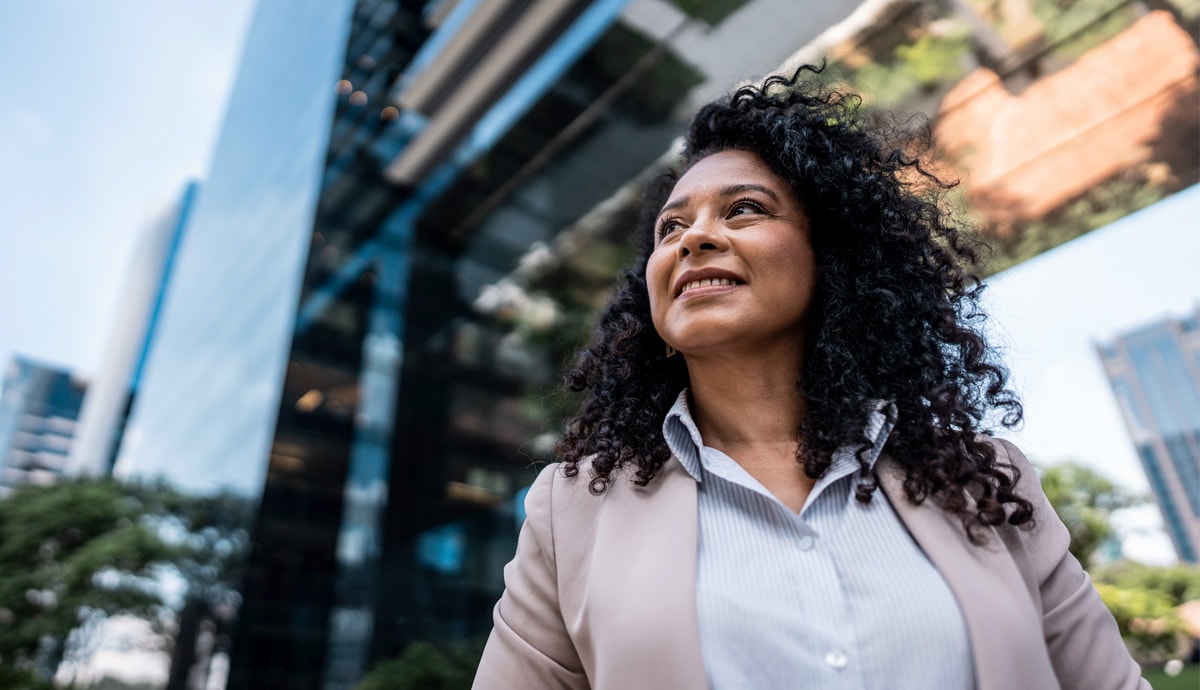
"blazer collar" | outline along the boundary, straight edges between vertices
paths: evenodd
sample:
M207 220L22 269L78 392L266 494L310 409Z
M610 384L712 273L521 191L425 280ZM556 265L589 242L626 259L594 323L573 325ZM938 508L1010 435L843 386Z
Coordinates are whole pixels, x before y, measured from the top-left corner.
M635 634L626 633L620 644L649 638L657 642L651 646L633 645L612 656L623 658L638 669L637 687L708 689L707 675L702 661L696 603L696 578L698 535L697 483L674 456L649 485L603 497L606 501L620 497L619 501L609 505L594 543L620 545L620 552L606 557L604 561L636 565L623 567L617 579L603 578L590 583L588 597L603 603L590 613L593 619L614 615L620 616L620 629L626 630L632 620L639 628ZM627 604L637 610L620 611ZM629 596L632 591L646 596ZM598 684L613 687L611 682Z
M1029 612L1016 610L1014 603L1030 601L1024 583L1011 558L1004 557L1004 547L999 535L992 531L983 545L971 544L957 519L947 517L931 500L918 505L910 502L903 491L904 469L885 454L874 466L883 492L910 533L946 581L957 600L966 622L975 670L977 690L999 690L1011 670L1003 667L1005 659L1012 660L1021 641L1013 639L1013 631L1022 629ZM672 535L670 548L663 548L657 539L654 548L638 549L638 586L656 592L656 609L673 622L670 642L663 646L650 676L687 682L676 687L708 688L700 648L695 589L698 537L697 484L676 457L670 458L657 479L637 493L652 494L623 508L620 522L628 528L641 524L656 524L655 531Z
M984 544L971 544L958 518L948 517L931 499L916 505L906 497L903 487L905 472L898 462L885 455L876 466L876 474L883 492L912 536L945 580L956 598L966 623L975 670L977 690L1003 690L996 683L1009 676L1011 670L1003 667L1005 659L1022 658L1007 651L1026 642L1014 639L1014 630L1021 630L1031 612L1017 609L1030 598L1022 578L1011 558L1005 556L1005 548L999 534L988 527Z

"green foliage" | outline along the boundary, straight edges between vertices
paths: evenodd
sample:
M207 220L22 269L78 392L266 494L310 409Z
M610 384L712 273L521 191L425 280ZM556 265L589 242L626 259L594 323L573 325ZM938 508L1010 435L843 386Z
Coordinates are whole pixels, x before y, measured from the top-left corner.
M931 87L960 77L963 73L961 58L969 48L969 41L965 33L949 36L937 36L927 33L912 44L898 46L895 52L896 60L902 64L915 81L923 87Z
M1154 567L1131 561L1121 561L1096 570L1093 575L1096 582L1127 589L1136 589L1156 591L1165 596L1172 608L1188 601L1200 600L1200 566L1180 564L1168 568Z
M931 91L940 85L962 78L964 72L963 56L970 50L970 38L964 31L944 35L926 33L913 43L898 46L890 59L871 62L847 74L846 79L855 90L862 93L872 107L888 109L907 104L921 91Z
M1113 535L1111 515L1114 511L1145 502L1144 497L1137 496L1115 485L1105 477L1078 463L1068 462L1046 467L1040 474L1041 482L1047 497L1058 515L1067 527L1071 537L1070 551L1086 569L1090 565L1092 554L1104 541Z
M1167 660L1179 651L1179 636L1181 629L1181 621L1168 596L1158 591L1142 589L1127 589L1101 583L1095 585L1103 601L1116 620L1122 636L1134 657L1144 663Z
M1200 596L1200 568L1182 565L1171 568L1158 568L1130 562L1121 562L1093 570L1093 578L1102 599L1116 620L1124 640L1134 657L1142 663L1160 663L1183 652L1182 622L1175 608L1183 602ZM1039 474L1046 496L1070 532L1072 554L1088 569L1096 547L1113 535L1112 512L1145 502L1145 498L1128 492L1087 467L1069 462L1046 467Z
M170 560L177 551L158 537L150 527L139 519L146 508L146 497L111 480L66 482L50 487L30 486L21 488L0 505L0 662L20 670L33 669L36 660L44 668L54 668L56 657L39 659L39 649L45 649L43 639L51 640L58 655L66 636L78 623L84 607L110 614L122 612L144 615L161 602L148 583L155 565Z
M48 677L62 660L68 635L86 621L117 614L153 617L164 604L157 578L164 568L173 568L190 584L189 595L220 589L243 548L238 533L228 528L236 500L226 496L191 498L158 484L128 484L109 479L78 479L47 486L25 486L0 503L0 668Z
M1200 566L1181 564L1169 568L1155 567L1128 561L1122 561L1097 570L1093 574L1097 590L1118 622L1122 635L1135 658L1146 664L1160 664L1168 659L1186 657L1188 640L1176 608L1184 602L1200 599ZM1168 687L1176 684L1170 681L1163 686Z
M1160 663L1184 652L1186 641L1176 607L1182 603L1200 597L1200 567L1181 565L1170 568L1160 568L1127 561L1121 561L1092 571L1096 589L1117 622L1123 639L1135 658L1145 664ZM1114 511L1144 502L1145 498L1130 493L1088 468L1075 463L1061 463L1043 469L1040 473L1041 483L1049 501L1070 532L1072 553L1087 568L1097 547L1112 535L1111 515Z
M1116 619L1123 632L1128 632L1132 621L1163 619L1176 616L1174 609L1170 604L1169 598L1163 593L1150 590L1125 589L1101 583L1095 585L1102 598Z
M484 640L471 640L439 645L423 641L414 642L397 658L375 665L354 690L469 690L483 650Z
M51 682L40 679L33 672L21 670L0 664L0 690L54 690L55 686Z
M1061 57L1072 59L1105 42L1132 24L1137 19L1137 10L1132 3L1122 0L1032 0L1032 10L1043 26L1044 39L1047 45L1057 46L1053 52Z
M1115 177L1093 188L1061 208L1040 218L1013 226L1007 231L991 230L987 233L993 237L992 243L996 251L994 259L988 266L988 273L996 273L1111 223L1135 211L1159 201L1172 191L1171 183L1156 180L1144 171L1131 171Z

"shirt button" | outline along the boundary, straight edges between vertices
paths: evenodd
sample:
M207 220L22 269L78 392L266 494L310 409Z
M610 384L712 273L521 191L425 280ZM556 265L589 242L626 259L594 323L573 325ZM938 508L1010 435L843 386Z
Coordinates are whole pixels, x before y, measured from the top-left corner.
M827 665L836 670L842 670L848 663L848 657L843 651L839 650L829 651L825 656L825 661Z
M798 547L803 551L809 551L815 547L815 539L809 535L805 535L798 540Z

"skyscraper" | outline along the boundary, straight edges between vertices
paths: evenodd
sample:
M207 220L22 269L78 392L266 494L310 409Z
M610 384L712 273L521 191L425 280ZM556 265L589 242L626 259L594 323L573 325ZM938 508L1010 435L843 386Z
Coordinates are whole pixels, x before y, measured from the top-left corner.
M1162 512L1167 531L1181 560L1191 563L1200 562L1200 312L1199 308L1196 313L1180 319L1167 319L1120 336L1097 348L1157 502Z
M190 211L199 186L194 182L186 186L178 202L146 229L135 253L125 288L118 303L118 312L105 349L101 366L91 382L80 412L78 431L65 470L69 474L105 475L111 472L123 437L124 428L153 339L172 271Z
M168 687L182 687L198 676L232 688L350 688L374 660L397 656L414 641L441 643L485 636L518 528L520 495L548 450L546 419L528 384L550 382L558 362L532 344L538 333L493 323L472 306L482 286L502 278L533 243L548 241L665 152L677 130L671 109L701 77L671 53L617 21L622 0L410 3L394 0L261 0L250 27L241 66L204 188L195 195L114 468L119 477L162 477L181 490L198 493L229 492L255 507L232 620L227 598L215 603L190 592L183 609ZM608 257L600 268L611 276L620 257Z
M168 687L350 688L373 663L425 642L434 646L485 636L522 517L521 499L538 463L548 460L566 401L546 391L626 255L644 172L671 148L682 112L744 77L773 71L805 43L855 8L855 3L769 0L698 3L628 0L259 0L208 178L192 202L116 462L118 476L165 478L178 489L199 493L228 492L255 509L243 528L250 544L234 595L215 601L190 591L181 616Z
M28 483L46 484L53 481L61 475L76 432L76 425L87 383L64 369L41 364L20 356L13 359L4 372L3 386L0 390L0 499L15 488Z

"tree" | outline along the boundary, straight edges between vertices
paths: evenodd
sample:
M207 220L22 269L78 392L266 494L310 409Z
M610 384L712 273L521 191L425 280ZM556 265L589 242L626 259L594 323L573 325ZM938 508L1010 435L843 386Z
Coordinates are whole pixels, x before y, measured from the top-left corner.
M1069 531L1071 539L1070 550L1086 570L1090 568L1095 550L1115 533L1110 519L1115 511L1144 503L1145 498L1115 485L1109 480L1093 470L1075 462L1065 462L1043 468L1039 474L1043 488L1050 503Z
M73 630L95 629L97 621L109 616L130 615L157 620L165 604L159 577L164 569L172 568L189 583L189 596L217 597L241 551L241 540L228 528L229 496L189 498L161 484L122 483L111 479L77 479L46 486L25 486L0 503L0 670L0 687L33 687L52 676L67 650L67 641Z
M484 639L460 641L439 645L424 641L416 641L409 645L399 657L385 661L375 666L356 687L355 690L469 690L482 654Z
M1184 652L1186 645L1176 607L1185 601L1200 598L1200 568L1182 565L1169 568L1154 567L1128 561L1122 561L1094 569L1092 556L1100 545L1115 534L1110 518L1115 511L1142 503L1145 499L1115 485L1105 477L1079 464L1067 462L1043 468L1039 474L1047 497L1071 535L1070 551L1092 575L1100 596L1116 620L1124 640L1135 658L1144 664L1158 663Z
M125 612L146 616L161 601L148 584L154 564L172 559L174 551L139 517L145 510L138 496L114 481L76 481L47 487L29 486L18 489L9 499L0 503L0 663L9 669L48 677L59 664L67 636L80 622L80 614L90 610L111 614Z
M1128 589L1143 589L1161 592L1171 607L1176 607L1186 602L1200 599L1200 566L1180 564L1170 567L1156 567L1130 561L1121 561L1099 569L1093 573L1096 582Z
M1124 588L1097 582L1096 588L1105 604L1116 620L1123 639L1134 658L1143 664L1159 664L1168 659L1178 655L1182 648L1180 637L1181 621L1168 596L1161 591L1139 588Z
M1182 564L1167 568L1150 566L1129 561L1121 561L1097 570L1094 574L1097 589L1117 621L1123 636L1135 657L1144 663L1161 663L1167 659L1186 656L1189 642L1176 608L1186 602L1200 599L1200 567Z

